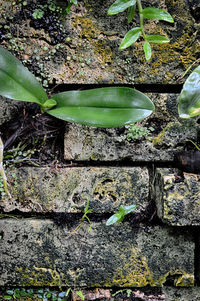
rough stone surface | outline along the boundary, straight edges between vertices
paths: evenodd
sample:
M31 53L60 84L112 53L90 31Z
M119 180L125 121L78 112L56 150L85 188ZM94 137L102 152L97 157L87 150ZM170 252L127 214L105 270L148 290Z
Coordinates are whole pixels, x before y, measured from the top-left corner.
M73 232L74 227L65 226L59 227L51 220L25 219L0 219L0 231L2 238L0 241L0 260L1 274L0 285L9 286L72 286L76 283L77 286L98 287L129 287L160 286L170 281L176 286L194 286L194 244L192 236L185 231L179 234L172 229L157 226L151 227L146 232L144 228L132 227L127 223L107 227L104 222L92 222L92 230L88 233L88 225L85 224L78 232Z
M148 205L149 182L149 177L147 168L134 167L130 168L118 168L114 167L108 168L85 167L63 168L58 169L48 168L40 168L27 167L23 168L12 169L8 174L8 180L10 192L13 198L9 200L5 195L0 202L0 207L5 213L17 209L24 212L79 212L83 211L89 199L90 208L95 212L112 212L119 208L121 204L126 205L137 204L136 212L143 210Z
M129 141L125 140L121 142L119 140L121 135L124 135L124 128L106 129L102 129L73 124L68 124L66 129L65 140L65 159L68 160L86 161L84 160L105 161L114 161L127 159L133 161L173 161L175 153L182 150L188 139L192 139L193 141L197 141L197 134L199 126L195 121L179 121L177 117L177 94L149 94L149 96L155 104L157 110L150 117L138 124L147 128L155 128L152 132L141 139Z
M0 126L5 122L9 120L15 115L16 115L20 107L22 107L23 104L20 102L15 101L11 100L5 98L0 96Z
M113 16L107 16L107 10L114 1L78 0L78 6L73 7L70 14L58 20L55 13L47 8L43 17L36 21L32 16L36 9L42 9L45 4L41 1L29 1L25 6L20 2L12 5L13 1L3 1L0 5L2 11L0 23L4 29L4 24L11 27L7 31L3 30L1 36L6 35L2 43L4 47L9 48L22 60L26 60L26 64L32 70L44 81L60 83L148 83L160 83L169 84L180 83L180 77L190 64L198 58L199 52L199 20L197 8L186 0L177 1L173 0L151 0L151 6L164 9L173 15L175 24L145 20L145 29L147 34L160 34L166 36L170 39L170 44L152 45L153 51L152 59L149 63L145 61L143 49L143 40L139 39L134 45L120 52L119 46L125 34L134 27L139 26L138 14L132 23L128 25L126 12ZM143 4L146 8L150 4L144 0ZM52 15L52 19L47 21L47 15ZM8 19L12 15L16 23L13 23L13 19ZM58 22L61 26L57 27Z
M162 290L165 296L165 299L163 300L170 301L199 301L200 299L200 289L199 287L189 288L179 288L167 287L163 287L163 289Z
M171 225L181 226L196 225L200 226L200 187L199 176L194 174L190 174L184 173L184 179L180 179L177 175L179 170L173 169L164 168L162 169L160 168L156 170L154 188L155 186L155 199L157 206L158 210L157 212L162 221Z

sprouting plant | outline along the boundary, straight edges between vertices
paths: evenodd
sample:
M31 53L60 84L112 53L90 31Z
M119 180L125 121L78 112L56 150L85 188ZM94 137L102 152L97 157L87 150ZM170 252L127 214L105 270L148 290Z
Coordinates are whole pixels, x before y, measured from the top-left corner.
M160 20L168 22L173 23L174 21L171 15L167 12L161 9L153 7L147 7L143 9L142 5L141 0L117 0L108 8L108 15L114 15L124 11L128 8L128 24L132 21L135 15L136 9L138 9L139 14L140 26L133 28L127 32L120 45L118 49L124 49L130 46L138 40L142 36L144 43L143 47L145 55L146 61L150 60L152 53L151 47L150 43L162 44L170 42L166 36L156 35L150 35L146 34L144 26L144 19L155 20Z
M125 127L125 132L124 134L119 136L118 139L119 142L125 141L126 140L130 142L130 141L137 140L145 139L147 140L151 140L151 134L154 130L154 128L152 127L147 128L147 127L134 123L133 124L127 125Z
M123 221L124 217L128 214L132 212L136 209L137 205L133 204L128 206L123 206L121 205L118 211L118 212L113 215L107 220L106 225L109 226L113 224L118 223L122 221Z
M88 216L88 214L92 212L92 209L89 209L89 200L88 200L85 208L84 209L84 213L80 220L80 222L76 228L70 233L70 237L71 236L79 231L81 227L82 227L84 222L85 222L86 220L89 225L88 232L91 231L92 227L91 221L90 220Z

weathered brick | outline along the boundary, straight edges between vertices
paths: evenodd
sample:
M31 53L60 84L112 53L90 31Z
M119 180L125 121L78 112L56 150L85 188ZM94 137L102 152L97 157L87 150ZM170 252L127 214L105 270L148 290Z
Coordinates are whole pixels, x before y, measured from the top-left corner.
M111 212L115 210L122 204L126 205L137 204L136 213L146 207L148 203L149 181L149 177L147 168L133 167L120 168L114 167L107 168L89 167L60 168L56 169L47 167L43 168L29 167L11 169L8 173L8 180L10 192L12 196L10 200L5 196L0 202L0 206L5 213L17 209L21 211L28 212L78 212L83 211L89 199L90 208L97 212ZM15 177L13 180L13 173Z
M148 128L152 127L156 130L142 139L136 140L129 142L126 140L119 142L120 135L124 135L125 134L118 129L102 129L96 128L73 124L68 124L66 129L65 140L65 159L70 160L74 160L115 161L127 159L133 161L174 161L174 153L182 150L186 140L191 139L197 142L197 130L199 126L194 121L190 121L179 122L177 118L177 94L149 94L149 96L155 104L156 110L150 117L141 123L141 126L144 126Z
M155 179L155 183L154 187L155 191L155 199L157 206L158 211L158 215L162 220L162 221L171 225L181 226L196 225L200 225L200 217L199 213L200 205L200 183L197 175L190 174L184 173L184 180L177 180L177 174L178 170L174 169L162 168L156 169Z
M0 231L2 238L0 242L0 261L1 273L0 286L10 286L69 286L88 287L130 287L161 286L170 282L176 286L194 286L194 242L191 234L186 231L181 233L165 227L156 226L147 228L131 227L127 222L109 227L103 222L92 222L92 230L88 233L88 225L84 224L78 232L73 232L75 228L64 223L60 228L51 220L31 219L0 219Z

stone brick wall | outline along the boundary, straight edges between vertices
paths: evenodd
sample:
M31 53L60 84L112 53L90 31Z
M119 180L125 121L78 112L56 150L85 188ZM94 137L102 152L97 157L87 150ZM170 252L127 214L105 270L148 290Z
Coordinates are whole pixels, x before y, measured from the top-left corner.
M44 85L49 84L57 89L82 88L106 84L128 84L148 94L155 104L157 111L140 124L148 128L153 127L151 138L145 137L141 140L119 141L120 135L124 134L124 129L101 129L66 123L64 137L60 137L64 155L63 162L46 166L11 165L6 169L11 197L2 196L0 200L0 280L1 292L0 299L4 300L5 290L9 288L47 288L64 291L72 287L72 300L82 300L76 293L80 289L85 296L85 300L139 300L200 301L200 239L199 235L200 217L200 185L198 174L183 173L174 157L186 148L189 139L199 143L199 120L179 120L177 112L177 98L183 81L181 77L188 66L198 58L200 53L200 23L199 15L200 7L198 1L186 0L177 1L173 0L151 1L151 5L165 9L171 13L175 20L174 25L158 22L148 22L146 26L148 32L165 34L171 38L170 44L153 46L153 59L149 62L144 61L141 41L124 51L119 51L118 46L123 36L132 25L127 25L125 13L115 16L107 16L106 11L112 1L80 0L78 6L73 8L70 14L60 21L62 26L52 32L44 22L38 29L28 13L45 4L41 1L28 1L24 5L19 1L14 5L8 1L1 2L0 30L2 46L10 50L28 66L31 71L36 73ZM22 103L0 98L0 131L4 129L4 122L16 117L24 107ZM105 220L122 205L129 205L135 203L138 207L121 223L108 227ZM89 208L93 210L89 216L92 229L88 232L88 223L84 222L81 228L76 232L88 200ZM64 40L59 42L58 33L64 35ZM5 32L5 25L9 26L9 32ZM143 6L148 6L148 1L143 1ZM126 295L130 288L132 292L130 296ZM21 296L21 300L31 300L27 298ZM7 33L13 35L12 40ZM119 290L119 294L112 295Z

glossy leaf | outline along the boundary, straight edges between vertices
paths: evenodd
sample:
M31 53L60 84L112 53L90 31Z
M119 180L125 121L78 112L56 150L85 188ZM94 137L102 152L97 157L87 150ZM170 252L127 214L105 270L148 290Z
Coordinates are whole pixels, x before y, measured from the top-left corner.
M130 7L136 4L136 0L117 0L109 7L108 11L108 15L114 15L124 11L125 10Z
M126 215L132 212L136 209L137 205L133 204L132 205L126 206L121 206L119 207L123 207L124 213Z
M147 41L153 43L161 44L168 43L170 41L167 37L159 35L149 35L147 36L146 37Z
M161 9L156 8L152 7L146 7L148 8L144 8L142 11L143 16L147 19L160 20L166 21L171 23L175 22L174 21L171 15L167 12Z
M150 115L155 108L154 105L148 97L142 93L134 89L125 87L108 87L89 90L63 92L55 95L53 97L57 104L55 108L48 111L49 114L63 120L97 127L109 128L121 126L142 120L146 117Z
M200 64L190 75L187 79L180 94L178 99L179 101L178 109L179 115L182 118L187 118L194 117L200 115Z
M0 95L13 99L18 100L30 102L34 102L39 104L43 104L48 98L46 93L42 87L36 79L21 62L10 53L6 50L0 46Z
M135 15L136 9L136 5L137 4L133 5L132 6L128 8L128 23L132 23L131 22L133 19Z
M107 220L106 225L109 226L113 224L118 223L122 221L124 217L125 216L120 213L117 213L113 215Z
M126 215L130 213L135 210L137 206L134 204L127 206L123 206L121 205L117 213L116 213L109 218L106 223L107 226L123 221L123 220L125 216Z
M137 28L134 28L127 32L127 33L121 43L119 47L120 50L121 48L121 50L126 48L130 46L135 42L137 41L141 34L141 28L139 27L135 27Z
M145 41L144 44L144 49L145 57L147 61L150 60L152 53L150 43L147 41Z

